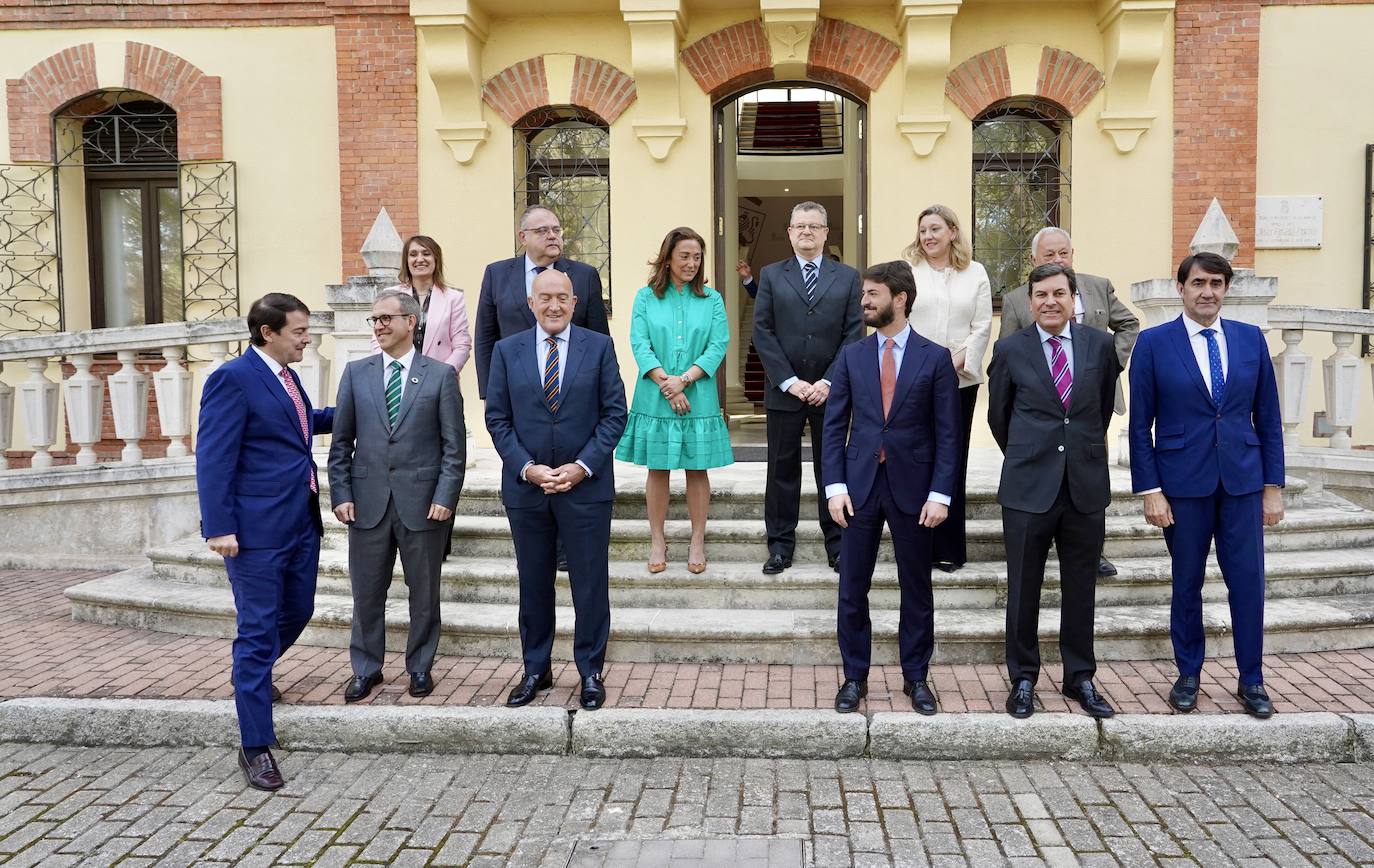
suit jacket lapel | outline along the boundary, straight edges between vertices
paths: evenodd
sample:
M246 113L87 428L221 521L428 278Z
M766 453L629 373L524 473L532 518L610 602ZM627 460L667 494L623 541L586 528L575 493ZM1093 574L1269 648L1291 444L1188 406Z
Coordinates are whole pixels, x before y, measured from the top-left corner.
M1059 404L1058 391L1054 384L1048 361L1045 358L1038 328L1033 325L1021 333L1025 336L1024 351L1030 358L1030 365L1037 373L1048 394L1055 402Z
M877 409L877 415L882 418L880 370L877 357L879 343L876 332L862 339L858 344L860 348L858 370L856 380L861 384L860 388L867 392L869 399ZM855 406L859 405L856 399Z
M382 351L367 358L364 365L359 366L359 375L365 378L365 383L354 392L367 396L366 400L375 408L384 431L391 428L385 405L385 380L383 376L384 367L383 362L391 359Z
M811 304L808 300L799 265L795 257L784 261L784 271L788 283L796 293L801 303L809 308Z
M392 428L393 432L399 429L404 422L410 409L413 405L419 392L423 388L426 376L430 371L431 363L429 358L417 352L413 359L407 382L403 383L403 392L395 426Z
M838 269L837 264L828 256L823 258L814 299L810 302L810 307L814 307L826 293L835 280ZM803 285L803 296L805 295Z
M1203 377L1191 345L1187 329L1181 316L1172 322L1169 333L1182 366L1209 404L1213 403L1212 396Z
M522 311L527 327L533 327L536 323L533 313L529 308L525 284L525 268L526 256L522 254L511 260L511 273L509 291L518 307Z
M540 367L539 358L537 332L533 330L529 330L527 338L522 340L520 352L526 361L518 362L518 366L531 380L530 388L538 397L539 403L547 409L547 403L543 398L543 373Z
M283 384L278 377L274 375L269 367L258 355L256 351L249 349L250 364L286 414L287 418L292 429L302 435L297 439L304 446L305 438L300 429L300 420L295 405L287 394ZM307 411L307 423L310 415ZM299 392L300 384L296 383ZM302 401L304 397L302 392Z
M1090 350L1088 346L1090 339L1085 333L1086 329L1091 327L1075 323L1070 323L1070 335L1073 348L1073 395L1091 393L1083 390L1091 388L1086 380ZM1070 409L1075 405L1071 397Z
M915 358L918 354L923 354L923 347L917 343L918 338L913 329L908 336L907 343L899 370L892 403L894 409L901 405L922 363Z
M564 362L564 371L559 383L560 395L559 410L567 405L569 396L568 384L573 381L586 354L586 340L585 329L575 329L568 336L566 351L568 355Z

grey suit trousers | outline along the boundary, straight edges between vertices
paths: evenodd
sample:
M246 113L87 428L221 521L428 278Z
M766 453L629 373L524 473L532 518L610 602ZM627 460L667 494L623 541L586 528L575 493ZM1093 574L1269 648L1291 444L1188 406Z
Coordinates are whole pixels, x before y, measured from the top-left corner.
M383 520L374 528L363 530L354 525L349 526L349 569L354 605L350 649L350 662L355 675L368 676L381 671L385 652L385 619L387 595L399 551L409 596L409 634L406 646L406 668L408 672L429 672L432 666L440 634L440 573L451 525L423 531L409 531L399 517L394 502L389 500Z

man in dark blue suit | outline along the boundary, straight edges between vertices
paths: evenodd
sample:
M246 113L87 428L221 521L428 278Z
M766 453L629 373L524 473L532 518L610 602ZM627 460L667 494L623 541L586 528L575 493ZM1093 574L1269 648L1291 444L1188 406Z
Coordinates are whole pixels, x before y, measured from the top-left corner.
M490 263L485 269L481 284L475 328L475 350L479 397L486 400L495 344L500 340L535 327L536 321L529 303L534 277L548 268L564 273L570 279L577 302L570 321L573 325L609 336L609 326L602 295L602 285L599 272L591 266L563 258L564 242L563 230L557 216L548 207L536 205L527 208L520 218L519 240L524 250L519 256Z
M898 261L876 265L865 272L861 301L865 324L878 332L842 348L830 370L831 390L827 401L822 442L825 491L831 516L844 529L841 546L837 628L845 679L834 702L837 712L853 712L866 694L871 648L868 594L885 521L892 537L901 595L898 639L905 691L917 712L934 715L937 701L925 682L934 642L933 593L930 579L932 530L946 519L961 456L957 378L948 351L920 336L907 324L916 292L910 264Z
M535 327L499 341L493 354L485 419L495 447L503 460L502 497L515 546L519 586L519 624L525 673L508 697L507 706L525 706L538 692L552 686L551 657L555 633L556 539L565 545L575 616L573 654L580 676L580 707L598 709L606 700L601 674L610 627L608 567L612 508L615 495L613 451L625 427L627 415L625 392L611 339L570 323L577 300L568 276L551 269L537 276L529 303L537 321Z
M196 452L196 466L202 533L212 551L223 556L236 607L237 634L233 644L233 681L242 745L237 759L251 787L278 790L284 781L268 747L276 742L270 705L279 695L271 682L272 666L300 635L313 613L322 522L319 509L317 472L311 451L312 436L331 431L333 409L314 410L290 364L299 361L310 340L308 307L292 295L271 292L253 304L247 317L251 346L239 357L220 366L207 377L202 395Z
M1205 649L1201 594L1208 553L1215 539L1217 557L1227 588L1239 679L1237 694L1248 714L1267 719L1274 711L1262 678L1264 587L1264 528L1282 521L1285 474L1280 408L1275 376L1263 333L1253 325L1219 317L1233 274L1230 264L1217 254L1201 253L1185 258L1177 273L1177 286L1185 309L1179 319L1142 331L1137 342L1130 374L1130 436L1133 491L1143 495L1146 521L1163 529L1172 560L1171 634L1179 676L1169 695L1169 704L1182 713L1194 710Z

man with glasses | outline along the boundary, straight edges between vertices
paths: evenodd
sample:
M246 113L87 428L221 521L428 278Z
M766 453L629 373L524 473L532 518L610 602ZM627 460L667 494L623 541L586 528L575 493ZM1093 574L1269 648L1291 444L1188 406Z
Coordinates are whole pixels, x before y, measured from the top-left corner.
M860 304L861 280L857 270L823 255L828 233L827 211L821 204L807 201L793 207L788 233L795 256L762 268L759 277L752 339L766 373L767 451L768 470L765 497L765 524L769 556L761 571L775 575L792 566L801 494L801 445L803 430L810 425L813 473L817 490L818 514L830 568L839 571L841 529L832 518L824 498L821 467L822 433L830 382L825 375L843 346L863 338L864 326Z

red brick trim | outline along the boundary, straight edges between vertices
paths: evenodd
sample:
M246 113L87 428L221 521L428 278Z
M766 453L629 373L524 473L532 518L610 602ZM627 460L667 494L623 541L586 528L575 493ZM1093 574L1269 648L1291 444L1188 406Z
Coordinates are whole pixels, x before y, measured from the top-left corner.
M808 75L814 80L835 85L866 101L901 57L900 45L876 33L845 21L821 17L811 41L808 59Z
M418 185L416 69L416 31L405 6L380 9L381 14L354 14L345 8L334 18L337 76L343 276L364 273L364 264L358 252L380 209L385 206L402 238L418 231Z
M93 43L84 43L63 49L34 65L20 79L7 79L8 121L10 144L10 159L17 162L53 162L51 125L53 114L78 97L98 88Z
M1053 101L1075 116L1081 112L1104 85L1105 80L1101 71L1087 61L1070 52L1046 46L1043 50L1037 83L1037 95Z
M596 59L579 55L575 61L573 82L570 103L595 114L611 125L634 101L637 96L634 80L615 66Z
M1009 69L1005 46L985 51L966 60L948 74L946 80L946 94L971 120L998 101L1012 96Z
M1173 259L1181 261L1213 196L1219 199L1242 245L1234 263L1243 266L1253 262L1256 182L1260 16L1260 0L1233 0L1222 5L1211 0L1178 0L1175 13Z
M510 66L488 79L483 86L483 98L508 124L513 125L522 117L532 111L550 104L550 98L543 55L524 60Z
M223 140L221 106L221 79L216 76L207 76L198 68L181 57L154 46L136 42L126 42L126 51L124 86L157 98L177 111L178 156L183 160L223 160Z
M680 51L681 59L689 72L704 92L716 99L730 95L751 85L773 80L774 76L771 54L762 23L756 19L718 29Z

